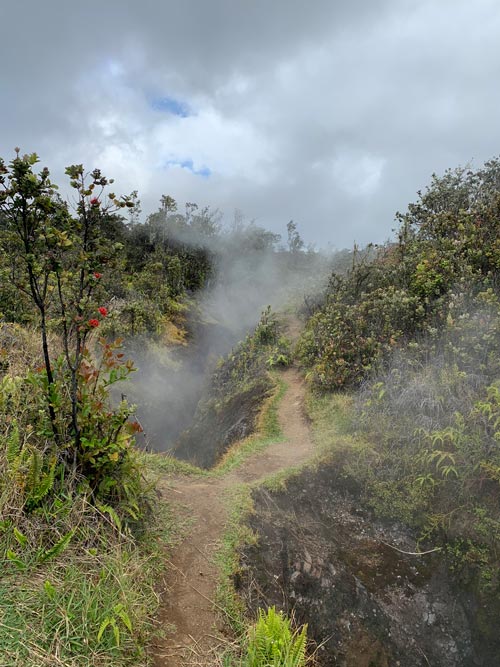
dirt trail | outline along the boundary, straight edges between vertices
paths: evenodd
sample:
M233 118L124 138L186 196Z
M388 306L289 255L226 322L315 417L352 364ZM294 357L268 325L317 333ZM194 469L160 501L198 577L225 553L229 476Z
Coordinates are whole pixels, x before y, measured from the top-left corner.
M281 374L288 388L278 408L278 419L284 435L284 441L270 445L267 449L246 459L241 466L222 477L205 480L184 478L166 480L161 492L166 501L178 506L191 523L188 534L172 556L168 573L167 589L163 597L160 619L166 636L154 646L154 667L176 667L192 665L210 665L214 660L218 649L227 642L223 634L223 622L214 603L217 571L213 563L213 557L220 544L227 518L223 498L226 492L237 484L259 482L283 469L303 463L313 455L313 446L308 425L303 412L304 384L297 370L291 367Z

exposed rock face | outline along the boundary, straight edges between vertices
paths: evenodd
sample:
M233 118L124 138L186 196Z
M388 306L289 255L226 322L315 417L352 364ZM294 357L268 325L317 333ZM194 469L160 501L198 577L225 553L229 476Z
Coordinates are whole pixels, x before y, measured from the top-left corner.
M297 622L309 624L309 636L322 646L317 653L321 666L372 667L422 667L430 665L444 667L480 665L490 667L499 664L500 642L484 643L475 635L473 600L463 593L458 593L438 552L422 556L408 555L400 552L416 552L415 540L409 531L398 525L387 525L373 519L358 506L355 497L333 468L304 472L289 483L287 491L273 494L261 489L255 493L256 514L250 518L250 525L260 536L258 545L246 548L242 555L243 571L237 583L250 608L273 604L295 615Z
M255 423L261 408L263 400L269 395L270 383L266 377L258 380L249 387L224 400L218 400L214 399L200 404L195 415L193 423L181 436L173 451L176 457L184 459L204 468L211 468L229 448L232 444L248 436L254 431Z

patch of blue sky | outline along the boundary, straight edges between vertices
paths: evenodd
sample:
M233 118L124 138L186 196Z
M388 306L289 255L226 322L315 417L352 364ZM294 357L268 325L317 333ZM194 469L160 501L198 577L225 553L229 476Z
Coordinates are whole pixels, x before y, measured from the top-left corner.
M189 171L195 175L200 176L204 178L208 178L211 176L212 172L210 168L204 165L200 167L195 167L192 159L188 159L184 160L170 160L165 163L166 168L175 166L180 167Z
M151 107L156 111L168 113L184 118L189 117L191 114L189 107L186 103L173 97L167 96L160 96L151 98L150 103Z

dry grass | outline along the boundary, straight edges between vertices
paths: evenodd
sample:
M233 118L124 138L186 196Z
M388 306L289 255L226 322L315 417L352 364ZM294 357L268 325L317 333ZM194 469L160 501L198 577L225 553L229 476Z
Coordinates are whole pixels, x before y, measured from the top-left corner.
M25 376L29 370L43 366L43 359L40 334L34 327L24 327L18 324L0 322L0 374L7 372L12 376ZM54 333L49 333L49 346L56 356L62 351L62 345L60 339Z

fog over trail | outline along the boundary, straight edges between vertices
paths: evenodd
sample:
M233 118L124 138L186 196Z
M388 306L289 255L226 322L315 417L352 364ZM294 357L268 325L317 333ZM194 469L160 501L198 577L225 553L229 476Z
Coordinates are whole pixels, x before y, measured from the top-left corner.
M291 253L269 247L245 249L243 236L233 231L224 240L223 247L214 249L216 268L204 291L197 295L190 306L185 324L188 334L187 345L164 345L137 340L128 343L138 370L124 390L129 401L137 406L137 416L144 430L143 435L138 438L138 445L160 451L170 450L180 434L190 423L210 373L220 357L225 355L256 326L263 310L269 305L276 312L292 300L300 302L310 290L317 291L328 278L331 259L318 253L306 252Z

